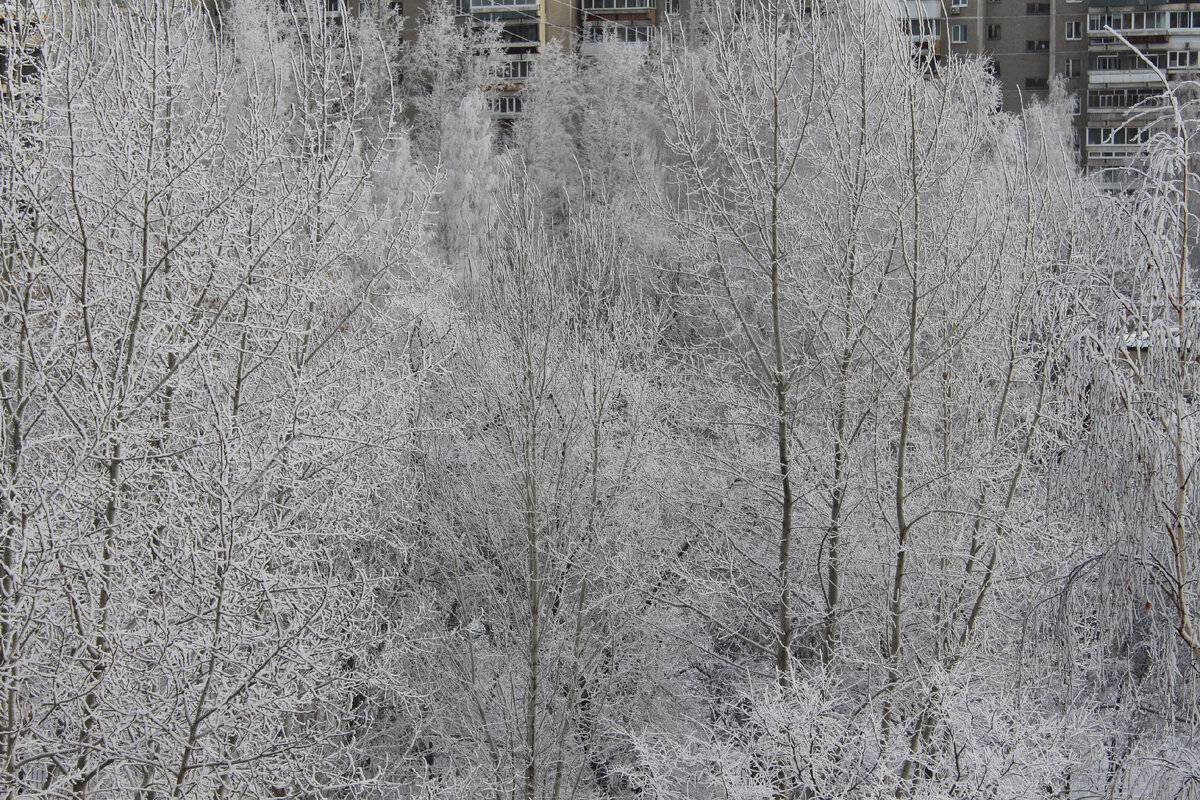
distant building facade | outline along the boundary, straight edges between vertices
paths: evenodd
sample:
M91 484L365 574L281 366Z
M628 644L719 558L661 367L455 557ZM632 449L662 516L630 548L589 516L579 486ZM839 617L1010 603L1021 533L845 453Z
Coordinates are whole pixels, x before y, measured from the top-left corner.
M467 19L500 25L507 60L499 93L493 100L493 116L500 120L510 120L521 112L520 88L530 75L534 58L548 46L573 47L578 41L581 53L588 56L600 42L611 41L644 46L652 40L667 17L681 11L680 0L455 0L457 11ZM389 9L404 17L403 36L407 42L416 37L420 18L429 0L390 0Z
M1156 102L1166 87L1157 71L1171 83L1200 76L1200 2L1146 2L1106 6L1093 3L1089 9L1088 42L1087 130L1083 141L1089 167L1105 170L1105 175L1116 184L1122 182L1120 167L1144 149L1150 138L1149 124ZM1137 118L1131 118L1129 111L1139 105Z
M1141 0L1109 6L1095 0L895 0L899 25L910 35L915 49L934 62L957 56L987 55L1000 85L1003 110L1017 113L1031 100L1047 98L1052 81L1059 77L1071 99L1079 161L1102 171L1121 167L1143 150L1150 134L1145 126L1128 120L1130 108L1162 94L1162 82L1146 62L1104 28L1111 25L1172 81L1200 74L1200 2ZM666 21L703 13L705 0L455 0L457 10L464 18L500 24L508 61L492 114L500 120L510 120L521 112L520 91L536 55L549 45L574 46L587 56L603 40L646 46ZM379 0L403 19L403 39L415 39L420 19L431 0ZM330 14L356 13L360 0L325 0Z
M936 57L983 55L988 56L1001 86L1003 110L1016 113L1032 100L1046 98L1053 78L1058 75L1063 81L1067 92L1075 97L1073 109L1077 142L1085 142L1088 120L1086 103L1089 75L1089 48L1088 25L1090 7L1085 0L900 0L902 22L913 36L916 46L935 49Z
M940 61L953 56L988 55L1002 87L1002 108L1017 113L1030 99L1047 97L1052 77L1061 75L1068 93L1074 96L1077 142L1088 142L1089 82L1094 62L1089 26L1099 10L1107 8L1084 0L895 0L899 25L911 36L915 48L929 58ZM459 12L477 19L502 23L512 65L513 91L502 93L495 112L502 119L520 112L519 81L528 76L532 57L549 43L569 44L578 38L581 52L586 55L604 38L632 44L649 42L666 19L690 14L687 0L459 0ZM427 0L394 0L392 5L407 16L405 37L417 35L415 22ZM1086 148L1080 151L1081 162L1088 157Z
M1004 110L1016 112L1032 99L1046 97L1051 79L1060 77L1071 97L1080 161L1121 189L1126 181L1123 168L1144 151L1150 135L1148 121L1154 115L1152 105L1165 88L1156 68L1172 83L1200 75L1200 3L1151 0L1110 4L1087 0L900 0L908 29L940 54L959 55L983 54L990 57L1002 88ZM1130 112L1146 112L1140 120L1131 118ZM1127 44L1105 29L1110 28L1127 40Z

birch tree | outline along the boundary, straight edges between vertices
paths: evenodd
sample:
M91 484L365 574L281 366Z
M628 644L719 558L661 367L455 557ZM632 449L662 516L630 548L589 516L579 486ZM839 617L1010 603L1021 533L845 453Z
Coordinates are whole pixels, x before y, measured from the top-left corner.
M430 164L435 163L439 149L452 131L445 128L447 118L470 94L479 93L486 97L496 89L503 67L502 48L496 26L464 23L449 0L439 0L430 5L420 21L414 45L402 55L400 69L404 77L404 98L412 118L413 138L418 154Z

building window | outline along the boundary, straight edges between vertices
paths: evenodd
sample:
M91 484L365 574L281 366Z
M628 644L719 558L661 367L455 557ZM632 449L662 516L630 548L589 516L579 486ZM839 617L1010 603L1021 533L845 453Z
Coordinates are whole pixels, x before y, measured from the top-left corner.
M1077 58L1066 58L1064 65L1064 75L1068 78L1080 78L1082 73L1081 63L1081 59Z
M1035 3L1026 3L1026 15L1044 15L1050 12L1049 3L1043 2L1039 2Z
M952 43L959 44L965 44L967 40L967 26L964 24L955 24L950 26L950 39Z
M1113 144L1111 145L1137 145L1149 143L1151 132L1147 129L1142 129L1131 127L1123 127L1119 128L1089 128L1087 132L1088 145Z
M517 58L503 63L498 71L498 76L501 79L514 80L523 80L529 78L532 73L533 61L523 58Z
M1045 77L1027 77L1025 80L1025 88L1032 90L1048 89L1048 79Z
M1191 29L1200 28L1200 12L1193 12L1183 11L1181 12L1170 12L1169 17L1169 26L1173 29Z
M1200 55L1200 51L1170 51L1168 54L1168 69L1185 69L1197 66Z
M595 42L611 41L623 43L630 43L649 42L654 38L655 30L654 26L646 25L632 25L596 23L586 23L584 30L584 41Z
M1139 12L1089 14L1089 30L1098 31L1102 30L1106 25L1116 30L1135 31L1164 29L1169 21L1167 14L1163 12Z
M654 0L585 0L583 7L585 11L590 10L636 10L651 9L655 8L655 4Z
M515 115L521 113L523 104L521 97L516 95L504 95L489 99L492 114L503 115Z
M988 40L997 40L1001 39L1001 24L989 24L987 28L987 36Z
M519 24L517 25L506 25L502 30L502 40L510 44L520 45L539 44L539 26L535 24Z
M1082 106L1080 95L1071 95L1071 113L1073 116L1077 116L1081 114Z
M968 0L952 0L951 5L951 9L961 9L966 8L968 4Z
M1162 97L1161 90L1145 88L1134 88L1130 89L1096 90L1089 91L1088 98L1088 107L1095 109L1112 109L1125 108L1137 105L1154 103L1156 99Z
M1065 22L1065 38L1068 40L1082 40L1082 25L1080 20L1070 20Z
M1120 58L1116 55L1098 55L1095 59L1094 69L1102 71L1109 70L1116 70L1120 68Z
M923 37L938 36L940 33L940 26L941 20L934 18L912 18L907 21L907 32L914 37Z
M1049 44L1048 40L1027 40L1026 45L1026 52L1040 52L1049 50Z

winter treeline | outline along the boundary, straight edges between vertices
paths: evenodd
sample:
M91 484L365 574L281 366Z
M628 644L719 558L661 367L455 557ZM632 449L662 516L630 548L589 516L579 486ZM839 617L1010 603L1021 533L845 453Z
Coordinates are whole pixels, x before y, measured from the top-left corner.
M1191 481L1200 453L1195 391L1200 329L1193 256L1197 225L1190 93L1171 90L1152 110L1163 118L1137 191L1110 193L1076 167L1067 97L1005 116L986 62L952 60L934 69L917 59L882 1L715 3L650 46L601 43L588 58L554 50L537 58L515 123L497 125L488 105L508 80L497 30L467 26L436 4L404 48L388 3L341 20L319 3L237 0L216 15L191 0L60 1L10 14L0 117L0 446L0 790L5 798L485 798L522 800L1190 797L1200 793L1200 489Z

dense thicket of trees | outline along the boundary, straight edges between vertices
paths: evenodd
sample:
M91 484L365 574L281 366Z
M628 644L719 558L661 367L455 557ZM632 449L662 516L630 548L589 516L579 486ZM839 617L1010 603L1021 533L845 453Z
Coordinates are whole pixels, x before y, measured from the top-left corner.
M488 103L509 80L495 29L466 27L449 6L433 7L407 51L386 2L345 19L316 2L236 0L216 16L191 0L38 4L6 29L0 157L0 790L5 798L868 798L1192 796L1200 783L1200 499L1197 488L1194 120L1184 93L1167 90L1163 122L1137 189L1113 194L1075 166L1068 100L1061 91L1017 117L998 112L998 85L980 60L922 62L882 1L717 3L649 46L599 42L591 55L544 54L524 87L524 116L502 128Z

